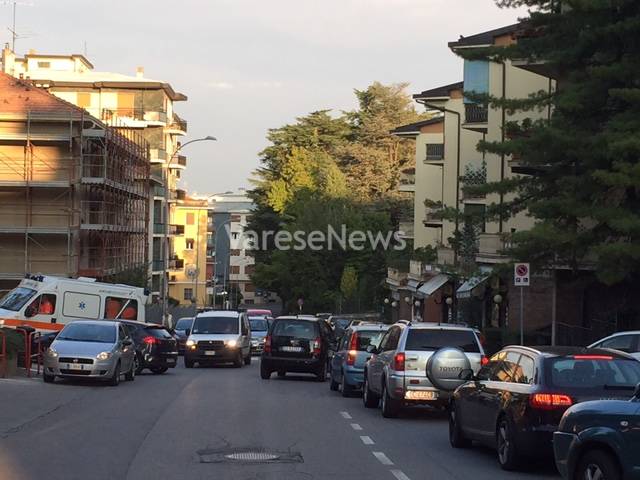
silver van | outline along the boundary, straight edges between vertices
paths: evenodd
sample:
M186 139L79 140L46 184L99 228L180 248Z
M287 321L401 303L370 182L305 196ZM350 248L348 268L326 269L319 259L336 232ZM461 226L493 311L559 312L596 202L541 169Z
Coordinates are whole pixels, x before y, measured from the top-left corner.
M195 363L201 364L208 363L232 363L237 367L251 364L251 329L246 313L234 311L209 311L198 314L194 319L191 328L186 330L187 338L185 345L184 362L186 368L192 368Z

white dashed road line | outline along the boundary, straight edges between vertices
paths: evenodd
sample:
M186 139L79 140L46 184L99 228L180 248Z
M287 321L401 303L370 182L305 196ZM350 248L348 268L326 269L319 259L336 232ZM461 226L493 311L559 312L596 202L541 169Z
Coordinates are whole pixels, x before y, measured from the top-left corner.
M343 418L346 419L352 419L352 417L349 413L345 411L341 411L340 413Z
M363 430L361 426L360 425L356 423L352 423L351 426L354 430L359 431Z
M386 465L394 465L394 463L382 452L372 452L372 453L378 460L381 464Z
M365 445L373 445L374 443L374 441L368 436L360 436L360 438Z
M397 480L410 480L410 478L400 470L391 470L391 472Z

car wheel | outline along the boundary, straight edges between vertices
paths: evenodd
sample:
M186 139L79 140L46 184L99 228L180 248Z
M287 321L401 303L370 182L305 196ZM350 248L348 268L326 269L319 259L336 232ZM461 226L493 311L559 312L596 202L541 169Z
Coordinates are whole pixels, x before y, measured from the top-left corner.
M383 417L388 418L396 418L401 408L400 402L397 400L391 398L386 385L386 381L383 381L382 400L381 410Z
M157 374L161 374L165 373L168 369L168 367L153 367L155 368L151 368L152 373Z
M44 383L54 383L55 381L55 375L50 375L43 371L43 379Z
M137 363L137 356L134 355L134 359L131 366L130 371L125 374L125 380L128 381L134 381L135 379L136 371L138 366Z
M108 382L110 386L118 386L120 382L120 373L121 375L120 366L120 362L118 362L114 369L114 371L111 377Z
M465 437L462 431L459 421L459 415L457 406L453 403L452 403L449 410L449 439L450 443L453 448L467 448L471 446L471 441Z
M498 423L496 434L496 443L499 463L503 469L508 471L516 469L519 464L519 459L515 442L513 428L511 423L507 417L502 417Z
M260 370L260 375L262 379L266 380L270 379L271 375L272 372L268 369L261 363Z
M252 359L251 354L248 355L248 356L244 358L244 364L247 365L251 365Z
M186 358L185 356L184 361L185 368L193 368L194 366L194 361Z
M322 365L316 374L316 380L319 382L325 382L326 380L327 370L326 363L323 363Z
M239 351L235 360L234 361L233 366L236 368L241 368L243 364L244 359L241 351Z
M377 408L379 404L379 398L377 394L371 390L369 384L367 376L367 372L364 373L363 396L363 403L366 408Z
M341 393L343 397L349 397L352 393L353 390L351 386L346 381L346 377L343 371L342 379L340 387Z
M576 473L575 480L618 480L622 479L618 465L614 457L605 451L599 450L589 450L580 459Z

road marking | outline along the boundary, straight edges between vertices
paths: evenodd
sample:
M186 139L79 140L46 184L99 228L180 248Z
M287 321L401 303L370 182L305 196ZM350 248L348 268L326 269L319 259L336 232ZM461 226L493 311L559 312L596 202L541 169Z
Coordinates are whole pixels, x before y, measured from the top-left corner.
M397 480L410 480L410 478L400 470L391 470L391 472Z
M360 438L365 445L373 445L374 443L374 441L368 436L360 436Z
M363 429L360 425L356 423L352 423L351 426L354 430L359 431L363 430Z
M384 465L394 465L394 463L382 452L372 452L373 455Z
M345 411L341 411L340 413L343 418L346 419L352 419L352 417L349 413Z

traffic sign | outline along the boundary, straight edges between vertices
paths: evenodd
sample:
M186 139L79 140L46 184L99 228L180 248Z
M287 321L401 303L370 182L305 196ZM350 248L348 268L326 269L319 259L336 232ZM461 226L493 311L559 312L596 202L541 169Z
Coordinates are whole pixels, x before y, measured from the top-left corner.
M529 263L516 263L514 266L514 285L521 287L530 286L530 267Z

